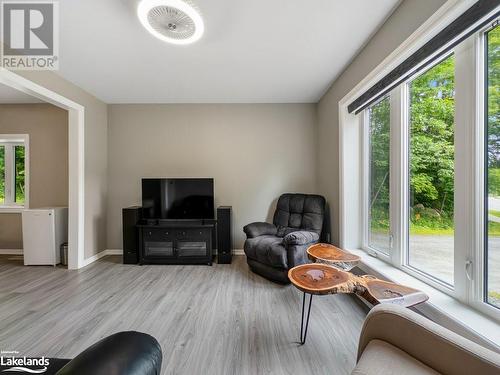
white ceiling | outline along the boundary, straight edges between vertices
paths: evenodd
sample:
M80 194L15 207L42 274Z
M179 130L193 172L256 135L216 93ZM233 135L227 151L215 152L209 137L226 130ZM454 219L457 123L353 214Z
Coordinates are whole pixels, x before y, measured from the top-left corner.
M135 12L136 0L60 0L60 75L108 103L244 103L317 102L335 78L345 67L396 6L400 0L192 0L201 11L205 22L205 33L200 41L186 46L170 45L154 38L140 24Z
M13 104L36 103L42 103L44 102L37 98L24 93L4 84L0 84L0 104Z

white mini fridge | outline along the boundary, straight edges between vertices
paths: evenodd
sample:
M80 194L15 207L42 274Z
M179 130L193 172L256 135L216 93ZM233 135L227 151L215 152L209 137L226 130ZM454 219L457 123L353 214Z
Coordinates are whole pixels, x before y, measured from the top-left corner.
M24 259L24 265L56 265L60 263L60 246L64 243L68 241L68 207L55 207L51 208L27 209L22 212L23 251Z

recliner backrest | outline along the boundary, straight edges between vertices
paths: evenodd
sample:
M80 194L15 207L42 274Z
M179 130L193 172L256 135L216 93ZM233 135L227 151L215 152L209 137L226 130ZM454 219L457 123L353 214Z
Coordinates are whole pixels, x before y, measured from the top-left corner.
M325 212L326 201L323 196L311 194L287 193L280 196L274 215L273 222L278 228L278 236L283 236L293 231L302 230L312 231L317 233L321 236L322 229Z

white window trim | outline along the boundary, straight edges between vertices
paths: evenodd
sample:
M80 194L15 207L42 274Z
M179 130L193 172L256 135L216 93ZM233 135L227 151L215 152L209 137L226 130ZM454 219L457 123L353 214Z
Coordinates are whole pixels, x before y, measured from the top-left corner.
M470 120L480 125L474 129L475 148L472 161L474 173L471 177L473 182L475 200L472 213L475 218L475 228L471 228L474 232L478 234L473 240L471 249L475 247L484 250L479 252L469 252L468 256L473 263L473 268L472 277L477 282L469 285L467 292L467 302L483 313L500 319L500 309L496 308L485 302L485 294L484 265L486 261L485 254L485 237L484 239L485 227L489 224L485 220L486 215L485 208L485 177L486 172L484 167L485 147L485 126L486 126L484 114L485 82L484 60L485 46L486 39L484 33L492 27L488 24L477 36L471 49L471 63L472 67L469 73L473 77L470 90L475 93L475 99L472 110L469 114Z
M17 213L21 212L25 209L29 208L30 184L30 155L29 134L0 134L0 143L6 143L14 146L21 145L25 147L25 202L21 205L15 203L12 199L12 195L15 188L14 186L7 187L7 181L10 181L12 186L15 182L14 180L13 161L13 155L12 148L5 148L5 182L6 180L5 189L5 202L0 205L0 213Z
M340 236L339 245L344 248L353 250L362 248L365 238L363 223L363 199L364 195L363 184L363 172L358 175L351 171L356 170L363 171L364 159L359 150L363 144L363 131L360 125L359 117L348 112L347 106L407 58L415 51L475 3L475 0L448 0L444 5L404 42L396 49L344 97L339 102L339 232ZM491 333L487 326L474 327L474 320L480 321L487 319L484 314L491 316L496 315L497 309L476 301L484 299L481 292L462 287L461 291L456 293L452 300L459 301L465 300L478 311L467 311L467 315L470 319L460 320L458 324L463 324L463 329L476 337L492 337ZM422 310L427 305L435 304L437 313L432 319L443 322L450 321L453 317L448 306L440 301L433 301L431 296L431 301L423 305ZM474 190L481 188L477 183L481 170L475 166L474 171ZM475 215L480 215L482 202L478 199L474 205ZM474 275L482 275L477 267L482 263L475 259ZM475 233L479 233L477 226L482 227L482 223L475 220L476 228L471 228ZM404 259L391 259L391 263L404 264ZM481 239L473 237L474 246L479 246ZM390 212L401 209L401 207L392 207ZM401 233L405 228L393 228ZM479 252L475 252L475 257L480 259ZM393 116L405 116L399 113ZM403 255L407 252L395 252ZM474 152L479 153L477 146ZM399 268L391 266L395 271ZM375 258L369 257L375 261L379 263ZM401 234L400 238L407 238ZM476 85L480 82L476 79ZM480 108L476 102L476 108ZM455 289L458 287L455 281Z
M484 121L478 121L478 115L483 109L476 107L476 97L481 94L476 89L476 45L480 40L474 36L461 43L455 50L455 143L455 227L454 250L455 264L454 273L456 294L456 298L465 303L471 304L471 288L478 275L473 269L476 264L474 257L475 252L482 253L483 247L477 247L477 237L481 237L482 220L478 213L483 211L479 203L483 198L482 192L477 189L478 166L479 160L483 160L484 156L477 153L478 148L482 146L482 140L480 136L484 127ZM474 224L470 225L471 220Z

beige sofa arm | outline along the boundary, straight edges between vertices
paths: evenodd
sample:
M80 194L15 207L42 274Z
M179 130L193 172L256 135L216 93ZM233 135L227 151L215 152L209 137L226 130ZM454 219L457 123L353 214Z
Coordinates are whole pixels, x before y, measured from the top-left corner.
M364 323L359 341L358 356L358 361L370 341L376 339L384 341L402 350L408 354L436 371L445 374L455 374L459 375L480 374L500 374L500 355L469 340L445 328L440 326L410 310L396 305L378 305L371 310Z

